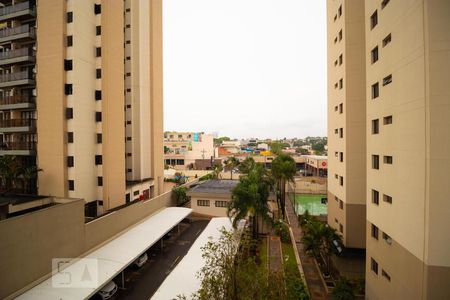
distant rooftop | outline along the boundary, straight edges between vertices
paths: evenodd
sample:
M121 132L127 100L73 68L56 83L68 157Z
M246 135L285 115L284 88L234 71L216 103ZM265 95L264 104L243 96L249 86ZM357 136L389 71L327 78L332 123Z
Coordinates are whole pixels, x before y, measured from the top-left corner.
M324 160L322 159L327 159L327 156L311 155L305 155L303 156L308 158L320 160L320 159Z
M235 188L239 181L237 180L208 180L198 185L190 190L191 193L213 193L222 194L231 193L234 188Z

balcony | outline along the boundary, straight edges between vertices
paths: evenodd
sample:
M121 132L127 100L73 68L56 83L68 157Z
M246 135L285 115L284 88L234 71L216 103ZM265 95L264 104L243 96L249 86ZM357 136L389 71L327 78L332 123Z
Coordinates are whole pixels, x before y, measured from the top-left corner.
M34 132L36 128L36 120L34 119L10 119L6 120L0 120L0 133L21 132Z
M0 66L4 67L10 65L24 63L34 63L35 61L35 57L33 54L33 50L30 48L18 48L20 49L9 50L11 51L0 52Z
M15 95L13 96L0 96L0 110L4 110L21 109L35 108L35 99L34 97Z
M0 142L0 155L34 155L36 154L36 150L37 144L36 142Z
M32 71L30 70L28 71L17 72L0 75L0 88L16 86L23 85L35 85L35 77Z
M0 29L0 43L2 43L14 41L19 41L31 40L35 39L36 34L35 33L35 28L31 27L27 24L19 26L10 28L6 28Z
M26 1L20 3L0 8L0 22L1 22L12 19L18 19L22 20L26 19L35 18L36 14L35 6L30 5L30 1Z

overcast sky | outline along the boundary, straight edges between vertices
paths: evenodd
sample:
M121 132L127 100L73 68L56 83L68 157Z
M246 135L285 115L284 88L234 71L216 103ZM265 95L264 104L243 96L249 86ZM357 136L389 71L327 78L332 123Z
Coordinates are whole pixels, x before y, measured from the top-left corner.
M252 137L269 138L326 136L326 0L163 0L164 8L164 116L165 130L217 132L221 136L244 138Z

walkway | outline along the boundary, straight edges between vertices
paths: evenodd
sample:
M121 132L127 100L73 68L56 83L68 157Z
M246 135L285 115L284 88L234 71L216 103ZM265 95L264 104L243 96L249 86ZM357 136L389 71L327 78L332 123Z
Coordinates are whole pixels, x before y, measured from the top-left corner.
M320 275L319 270L313 258L307 255L303 248L303 244L300 242L302 235L302 230L298 223L298 219L294 211L293 203L287 198L286 204L286 208L287 216L288 220L293 232L295 239L296 244L303 269L308 289L313 300L332 299L331 295L328 294L324 283Z
M271 272L278 272L282 270L282 254L280 237L276 236L268 236L268 262L269 266L268 267Z

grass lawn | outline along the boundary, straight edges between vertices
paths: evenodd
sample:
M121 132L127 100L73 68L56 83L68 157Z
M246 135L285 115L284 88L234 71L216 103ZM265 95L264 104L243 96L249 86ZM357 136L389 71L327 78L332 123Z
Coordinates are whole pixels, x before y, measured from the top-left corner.
M297 209L298 214L303 214L305 210L308 210L311 215L326 215L327 213L327 205L321 203L321 199L328 197L325 195L321 195L302 194L300 195L296 195L295 198Z
M293 247L291 243L282 243L282 246L283 260L285 268L294 273L298 276L300 276L300 274L298 270L297 264Z

